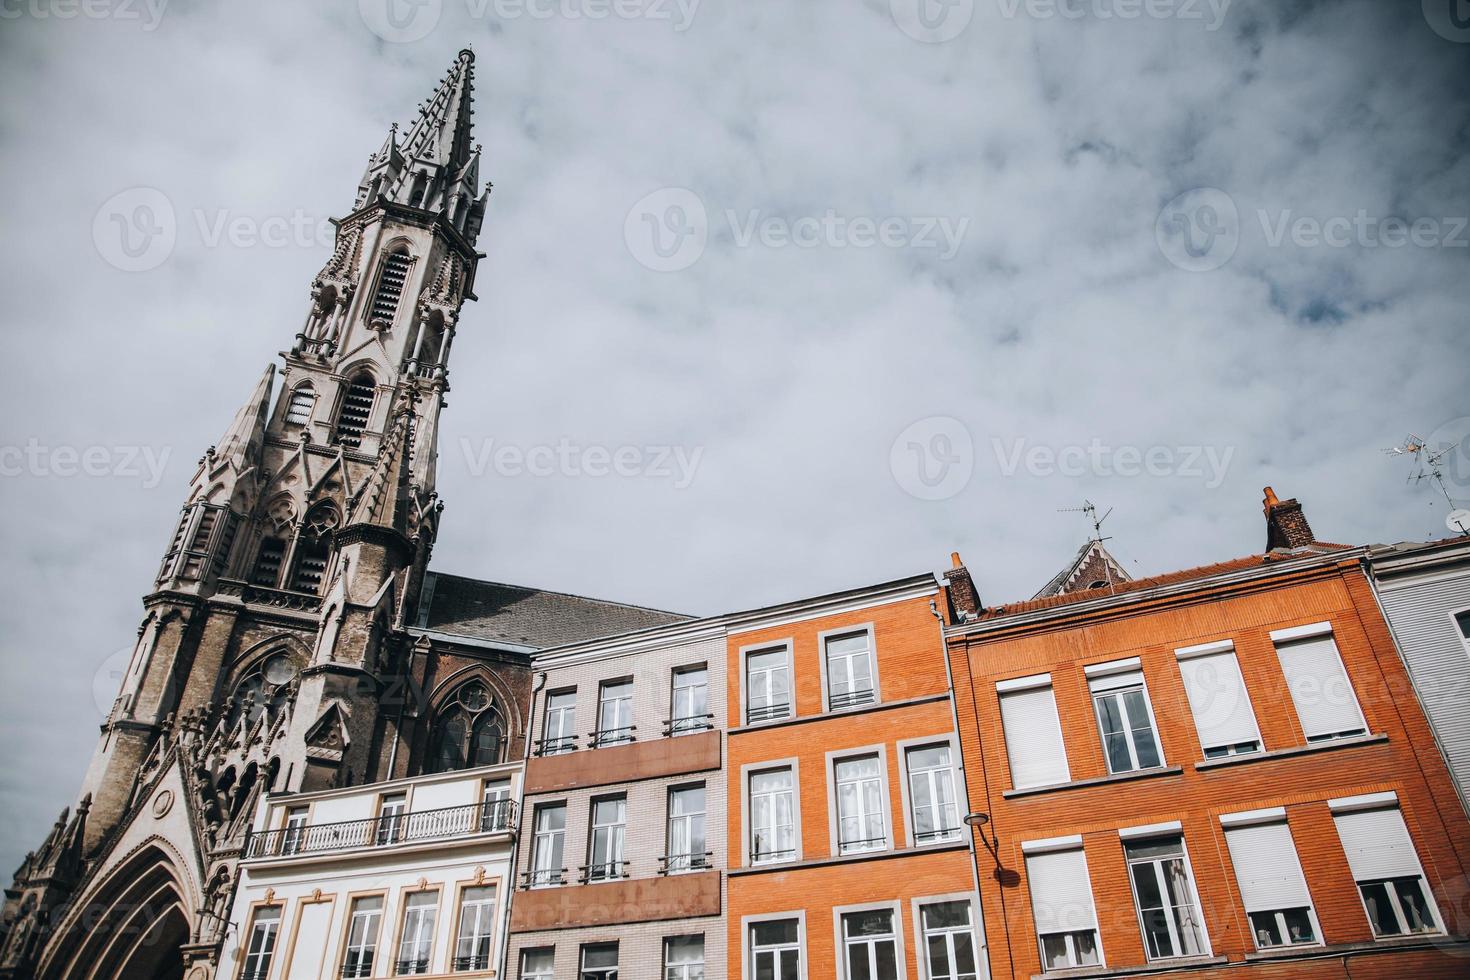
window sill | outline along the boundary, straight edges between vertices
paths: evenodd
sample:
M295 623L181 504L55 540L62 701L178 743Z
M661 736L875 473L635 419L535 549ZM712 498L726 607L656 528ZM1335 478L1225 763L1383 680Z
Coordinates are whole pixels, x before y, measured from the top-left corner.
M1193 768L1197 771L1206 771L1218 768L1291 757L1352 747L1385 743L1389 741L1388 735L1379 733L1357 736L1262 752L1204 760L1194 763Z
M1007 790L1002 793L1003 799L1013 799L1034 795L1137 780L1165 776L1180 775L1184 770L1179 766L1163 766L1149 769L1048 785Z
M726 869L726 877L785 871L903 857L939 852L965 850L970 845L964 840L941 844L930 844L914 847L885 849L846 855L827 856L813 859L772 862Z
M1431 948L1448 949L1470 945L1470 938L1439 934L1392 937L1371 941L1340 944L1306 946L1249 952L1245 954L1245 961L1250 962L1334 957L1352 954L1401 951L1407 949L1427 949Z
M1032 980L1083 980L1087 978L1110 978L1174 972L1178 970L1225 965L1230 961L1224 956L1183 957L1154 961L1138 965L1113 968L1103 967L1079 967L1054 970L1032 975Z
M727 734L732 735L830 719L851 717L882 710L916 705L945 700L950 696L947 692L893 701L881 701L865 705L808 715L797 715L765 721L751 722L728 729Z

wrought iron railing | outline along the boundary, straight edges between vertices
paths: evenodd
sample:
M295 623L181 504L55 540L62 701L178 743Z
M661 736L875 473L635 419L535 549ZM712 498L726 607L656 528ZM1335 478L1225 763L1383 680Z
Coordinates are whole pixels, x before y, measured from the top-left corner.
M347 962L341 968L340 976L345 980L359 980L371 977L373 972L374 950L365 950L358 959L354 960L350 951Z
M243 852L246 858L284 857L449 838L512 829L515 823L515 802L511 800L495 800L489 802L348 821L300 826L247 834Z
M839 854L862 853L882 849L887 843L886 835L872 838L853 840L839 840Z
M875 702L875 693L873 689L869 688L834 694L829 697L829 710L837 710L869 704Z
M603 729L591 734L589 738L589 743L592 748L603 747L633 742L635 738L636 726L631 726Z
M791 715L791 706L789 702L781 702L760 706L751 706L747 708L747 719L748 723L755 723L785 718Z
M534 869L520 873L520 887L524 889L557 886L565 884L568 868L556 868L554 869Z
M535 745L534 752L535 756L552 756L571 752L576 750L578 736L574 735L562 736L539 739Z
M457 971L480 970L488 969L490 964L490 952L478 952L470 955L458 956L453 957L453 969Z
M959 838L961 834L960 827L950 827L926 831L915 832L915 844L926 844Z
M628 869L630 865L630 861L613 861L599 864L592 864L578 867L580 873L579 880L583 883L592 883L606 881L619 880L627 877Z
M429 958L416 958L414 959L399 959L395 961L394 974L398 976L407 975L425 974L429 972Z
M660 858L660 874L664 875L709 869L712 865L713 852L708 851L700 853L691 853L667 855Z
M751 863L755 864L772 863L790 860L794 858L796 853L795 848L773 850L753 850L750 855Z
M662 734L666 737L670 737L712 730L714 714L709 713L670 719L664 723Z

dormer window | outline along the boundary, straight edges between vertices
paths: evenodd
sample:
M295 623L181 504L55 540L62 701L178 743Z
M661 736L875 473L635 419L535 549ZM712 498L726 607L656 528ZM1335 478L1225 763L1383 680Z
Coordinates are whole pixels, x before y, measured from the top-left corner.
M369 310L369 322L374 325L391 326L396 316L412 262L411 256L404 249L388 253L383 263L376 290Z

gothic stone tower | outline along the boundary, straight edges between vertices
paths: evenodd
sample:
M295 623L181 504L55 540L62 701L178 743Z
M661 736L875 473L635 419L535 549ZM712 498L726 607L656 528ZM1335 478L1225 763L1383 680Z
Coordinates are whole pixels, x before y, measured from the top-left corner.
M106 721L78 803L20 868L7 898L0 976L208 978L213 972L244 832L259 794L355 784L401 774L424 750L405 745L404 719L414 714L389 695L423 651L408 634L437 528L436 440L459 309L472 293L488 189L479 192L479 149L471 145L473 54L464 50L404 135L394 127L362 177L352 212L338 222L334 253L313 282L304 323L285 359L279 387L269 367L222 437L202 458L146 607L131 661Z

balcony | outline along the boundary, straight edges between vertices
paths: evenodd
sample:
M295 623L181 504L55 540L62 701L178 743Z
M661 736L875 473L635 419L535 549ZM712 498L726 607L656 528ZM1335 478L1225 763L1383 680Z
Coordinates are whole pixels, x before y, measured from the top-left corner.
M527 794L549 793L643 779L680 775L719 769L721 762L721 736L718 730L708 729L643 741L622 741L615 744L600 745L595 735L591 738L589 750L547 752L529 760L526 767L525 790Z
M721 912L720 873L717 869L640 878L622 878L583 884L548 887L535 885L517 892L511 906L511 932L524 932L555 928L560 929L716 915ZM523 873L523 889L527 879Z
M489 802L334 823L310 824L247 834L244 850L244 859L280 859L422 842L442 841L482 834L511 832L515 826L515 801L495 800Z

